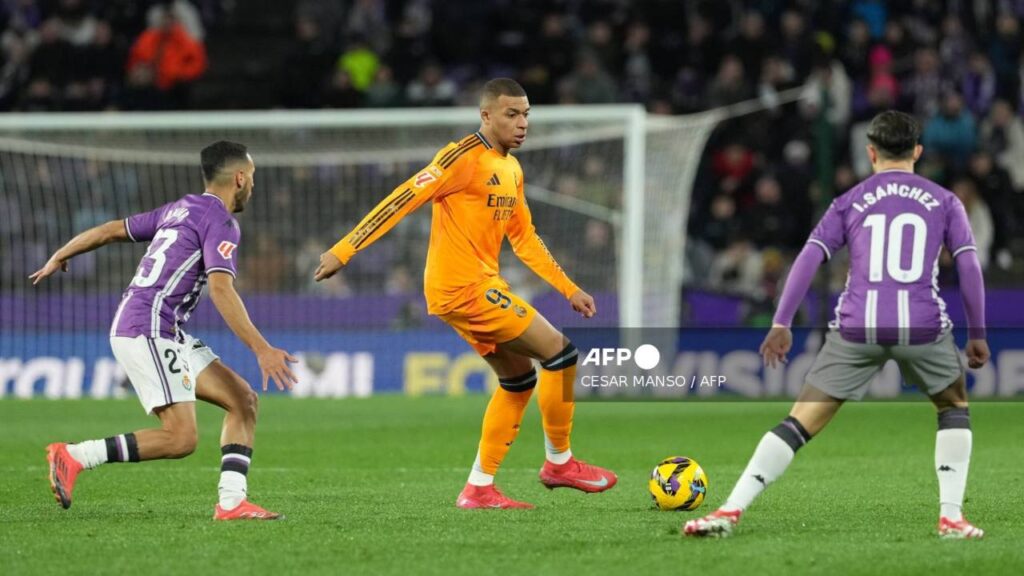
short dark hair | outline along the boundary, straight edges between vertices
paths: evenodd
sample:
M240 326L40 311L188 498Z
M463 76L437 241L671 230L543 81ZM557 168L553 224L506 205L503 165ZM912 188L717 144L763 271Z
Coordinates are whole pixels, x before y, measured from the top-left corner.
M237 161L248 161L248 156L247 147L242 144L234 142L221 140L209 145L201 151L201 164L204 178L207 182L211 182L216 176L218 172L231 163Z
M520 84L511 78L495 78L485 83L481 91L481 104L489 101L498 99L501 96L524 97L528 95Z
M868 140L878 151L883 158L893 160L900 160L912 158L914 150L919 141L921 133L920 125L915 118L908 114L893 110L889 110L876 115L869 124L867 135Z

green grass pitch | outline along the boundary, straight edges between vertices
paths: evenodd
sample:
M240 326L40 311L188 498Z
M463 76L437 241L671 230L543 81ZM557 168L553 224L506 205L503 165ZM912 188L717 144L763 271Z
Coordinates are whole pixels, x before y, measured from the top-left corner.
M684 541L677 530L685 520L721 504L762 434L786 415L787 403L584 403L577 406L574 451L580 457L616 470L621 479L615 490L597 495L542 488L535 475L543 459L539 415L531 405L521 434L499 474L499 485L510 495L536 504L533 511L460 511L453 506L474 455L485 397L421 398L382 396L363 400L264 399L250 483L252 500L289 516L279 523L214 523L211 518L217 483L219 412L200 404L200 449L186 460L103 466L80 477L73 508L65 512L52 500L46 480L44 445L53 440L99 437L152 425L134 401L0 401L0 573L5 574L325 574L604 574L673 573L706 574L1019 574L1024 563L1020 447L1021 404L980 403L973 406L974 451L968 486L967 516L988 532L983 542L941 541L936 538L937 485L933 469L934 411L927 402L847 405L828 429L800 452L787 474L755 503L732 540ZM671 455L696 457L710 476L709 497L702 508L690 514L653 511L646 490L647 474L660 458Z

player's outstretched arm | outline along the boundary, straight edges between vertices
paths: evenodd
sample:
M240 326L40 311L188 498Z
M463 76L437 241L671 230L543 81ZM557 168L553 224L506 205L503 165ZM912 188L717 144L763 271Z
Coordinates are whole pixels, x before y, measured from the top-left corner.
M440 158L453 147L449 146L436 155L434 162L396 188L364 217L357 226L320 257L320 261L313 278L318 282L331 277L347 264L356 253L366 248L382 237L402 219L434 197L457 188L472 173L464 168L464 162L459 162L445 169L439 166Z
M990 352L986 340L984 279L980 264L974 249L968 249L960 252L956 257L956 264L960 282L961 294L967 319L969 338L965 350L969 367L973 369L981 368L989 360Z
M212 301L229 327L244 344L255 354L262 373L262 390L267 391L268 378L272 378L279 390L290 389L298 381L288 364L298 360L284 350L272 347L253 324L241 299L233 285L234 278L231 274L224 272L214 272L209 275L209 290Z
M569 298L570 303L573 310L579 313L586 318L592 318L596 313L596 305L594 299L587 293L581 289L577 289Z
M597 313L595 301L590 295L578 287L568 276L554 258L538 234L532 222L532 216L526 203L520 178L519 200L505 233L516 256L535 273L546 281L568 299L573 310L588 318L593 317Z
M790 328L793 319L820 265L825 260L825 253L818 243L808 242L794 262L785 283L773 321L773 326L759 349L766 365L775 368L779 362L785 363L787 355L792 345L792 334Z
M326 251L320 255L318 267L315 271L314 276L315 281L318 282L331 277L339 271L344 265L341 260L330 251Z
M126 241L130 240L123 220L115 220L89 229L77 235L53 254L44 266L29 276L34 286L47 277L60 270L66 272L69 268L68 261L75 256L87 252L116 241Z

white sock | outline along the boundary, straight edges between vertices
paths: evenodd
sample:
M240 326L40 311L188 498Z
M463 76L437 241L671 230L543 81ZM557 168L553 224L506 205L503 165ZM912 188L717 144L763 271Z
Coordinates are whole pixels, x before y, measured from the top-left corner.
M107 449L105 440L89 440L74 444L69 444L67 447L68 453L86 469L92 469L108 461Z
M795 452L785 441L773 432L768 432L762 438L748 464L725 503L721 508L728 511L745 510L758 495L770 484L783 474L793 459Z
M545 452L547 461L557 465L565 464L572 458L572 451L567 449L563 452L556 451L545 434Z
M972 447L972 431L967 428L952 428L939 430L936 435L935 456L935 463L939 486L940 515L955 521L962 519L962 506L968 472L970 456Z
M246 475L233 471L221 471L220 480L218 485L219 497L219 504L223 510L230 510L236 507L246 498L247 490L247 479Z
M478 452L473 465L468 479L468 483L475 486L489 486L494 484L494 475L488 474L483 471L480 462L479 452Z

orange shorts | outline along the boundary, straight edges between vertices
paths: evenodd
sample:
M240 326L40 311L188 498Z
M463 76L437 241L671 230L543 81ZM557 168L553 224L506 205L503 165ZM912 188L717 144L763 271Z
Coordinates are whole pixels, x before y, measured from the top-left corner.
M522 335L538 313L529 303L511 292L509 285L500 276L486 280L466 289L464 301L451 311L437 316L448 324L482 356L494 353L498 344L513 340Z

